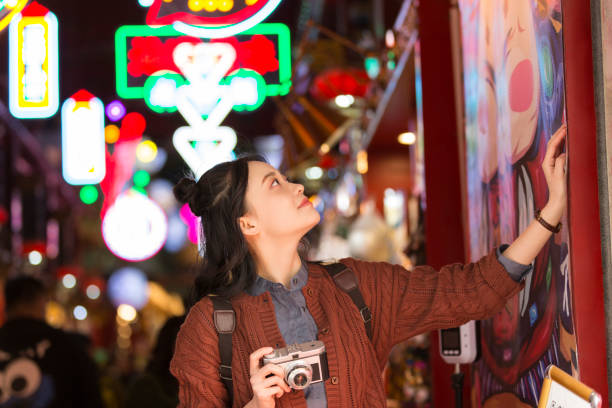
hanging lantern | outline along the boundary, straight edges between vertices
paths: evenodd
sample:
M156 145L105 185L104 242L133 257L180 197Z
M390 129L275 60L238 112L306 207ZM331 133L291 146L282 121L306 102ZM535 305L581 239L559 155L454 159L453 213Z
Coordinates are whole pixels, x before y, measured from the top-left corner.
M327 101L335 98L339 96L350 95L354 98L365 96L369 88L371 82L365 70L354 68L338 68L325 71L317 76L314 80L310 89L312 96L320 100Z

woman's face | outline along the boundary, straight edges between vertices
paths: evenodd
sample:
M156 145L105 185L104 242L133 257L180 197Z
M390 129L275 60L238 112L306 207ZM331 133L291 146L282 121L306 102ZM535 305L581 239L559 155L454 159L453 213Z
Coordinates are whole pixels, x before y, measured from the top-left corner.
M302 185L288 182L286 178L273 167L267 163L252 161L248 163L249 169L249 177L246 195L246 202L247 212L243 218L256 229L252 230L261 237L268 237L275 238L282 237L299 239L320 221L320 216L308 199L304 194L304 189ZM243 233L248 234L245 230L243 225Z

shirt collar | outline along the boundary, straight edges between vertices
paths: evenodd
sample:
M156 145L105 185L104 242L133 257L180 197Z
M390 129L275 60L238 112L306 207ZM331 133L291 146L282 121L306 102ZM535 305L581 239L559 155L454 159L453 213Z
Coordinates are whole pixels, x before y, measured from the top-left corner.
M280 292L284 291L289 292L300 290L306 285L308 278L308 270L304 263L302 263L300 268L294 277L290 281L290 285L287 289L283 284L270 281L258 275L255 280L255 281L251 287L247 289L247 293L253 296L258 296L267 291L272 292Z

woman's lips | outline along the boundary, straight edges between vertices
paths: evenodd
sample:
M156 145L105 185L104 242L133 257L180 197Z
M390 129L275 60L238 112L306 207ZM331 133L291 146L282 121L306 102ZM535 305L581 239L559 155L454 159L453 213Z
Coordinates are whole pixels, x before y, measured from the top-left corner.
M311 204L308 198L306 196L303 201L301 203L298 208L301 208L307 205L310 205Z

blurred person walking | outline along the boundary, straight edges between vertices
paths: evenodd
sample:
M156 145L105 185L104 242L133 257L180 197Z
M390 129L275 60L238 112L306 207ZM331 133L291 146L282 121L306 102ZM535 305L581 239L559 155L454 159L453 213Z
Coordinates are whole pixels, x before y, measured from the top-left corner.
M178 382L170 372L170 364L174 351L175 341L181 325L186 316L177 316L169 318L160 330L149 362L145 371L133 381L129 388L125 406L126 408L137 407L160 408L174 408L179 404L178 393L179 387Z
M7 321L0 329L0 375L4 380L0 385L0 408L16 407L25 408L79 408L83 407L98 408L102 406L98 380L97 367L84 348L84 341L77 336L50 326L45 322L45 310L48 299L46 289L41 281L32 277L18 277L6 281L4 289Z

